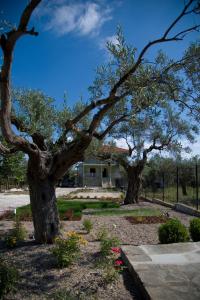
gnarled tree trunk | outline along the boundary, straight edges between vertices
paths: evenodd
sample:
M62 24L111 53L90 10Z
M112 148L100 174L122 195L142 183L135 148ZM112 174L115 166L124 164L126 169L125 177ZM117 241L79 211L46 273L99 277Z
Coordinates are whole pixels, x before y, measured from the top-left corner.
M124 202L124 204L129 204L138 203L140 187L141 185L141 179L143 167L139 166L129 166L127 171L128 179L128 185L126 194Z
M30 200L33 220L34 228L34 232L35 240L40 243L52 243L57 235L59 234L59 217L57 207L55 191L55 188L49 180L48 178L44 180L29 180Z
M41 243L52 243L57 235L59 234L59 217L57 207L57 203L55 191L55 187L48 175L48 171L46 167L46 173L44 172L46 157L42 158L40 156L39 161L35 161L29 160L28 171L28 179L30 195L30 199L34 228L34 234L36 242Z

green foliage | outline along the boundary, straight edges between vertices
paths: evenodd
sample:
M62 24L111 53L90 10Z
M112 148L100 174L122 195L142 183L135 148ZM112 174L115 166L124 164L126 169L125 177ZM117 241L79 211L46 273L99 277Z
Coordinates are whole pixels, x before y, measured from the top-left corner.
M26 167L27 165L24 154L20 152L18 153L13 154L15 155L4 156L0 156L0 181L4 182L7 179L12 178L16 180L18 184L25 181L26 177Z
M40 90L22 89L16 89L12 91L13 103L13 109L14 113L23 123L28 129L28 134L32 134L36 132L40 132L48 141L52 137L55 126L54 128L57 118L57 110L54 104L54 99L46 95Z
M64 199L60 198L59 198L57 202L58 209L59 213L61 219L65 218L66 211L70 209L72 209L74 213L74 216L81 216L82 214L82 210L89 208L97 209L98 208L118 208L120 204L116 203L107 201L97 201L99 202L91 201L87 201L87 202L72 200L74 201L68 201ZM23 220L27 218L30 219L31 217L31 210L30 205L26 205L19 208L17 208L17 217L21 220Z
M81 244L84 245L87 243L82 237L75 232L69 232L68 236L67 234L67 239L57 238L55 240L55 244L54 248L49 251L54 255L56 259L58 267L63 268L63 267L67 267L77 260L80 255L80 248Z
M191 237L194 242L196 242L200 241L200 219L195 218L191 220L190 223L189 230Z
M87 233L90 233L93 227L93 224L91 220L87 219L86 218L83 222L84 229L85 229Z
M102 257L107 257L111 255L112 255L112 251L111 249L112 247L116 247L120 244L118 239L115 237L110 237L112 238L107 237L100 239L100 252Z
M119 215L126 216L154 216L161 215L161 212L158 210L151 208L142 208L138 209L131 210L125 209L101 209L94 211L90 212L91 215L108 216L115 216Z
M113 247L116 247L120 245L119 240L115 237L108 237L108 234L105 228L102 228L100 232L98 233L98 237L100 241L100 256L98 260L97 261L97 266L103 268L103 274L102 274L104 282L107 284L111 283L115 281L119 278L119 272L115 269L114 265L115 261L116 258L114 253L112 250Z
M119 272L114 268L113 264L111 265L109 264L108 263L104 269L103 274L103 278L105 283L108 284L112 283L118 280L119 278Z
M101 227L103 228L100 228L99 232L97 234L97 240L101 241L106 239L108 236L108 232L106 228L105 227Z
M54 294L50 296L50 299L57 300L78 300L78 298L76 296L72 295L73 294L69 291L65 289L60 289L62 290L59 290L54 293L52 293Z
M53 248L51 252L55 257L57 261L57 264L60 268L67 267L71 264L79 257L80 251L77 239L73 239L75 238L66 240L62 239L56 239L55 243L55 247Z
M4 296L8 293L14 289L16 284L19 279L19 274L16 268L7 263L1 256L0 258L0 299L4 299Z
M19 242L24 241L27 235L27 232L25 228L18 219L17 219L14 224L14 226L13 228L5 238L6 245L11 248L16 247Z
M189 241L189 235L186 227L177 219L171 219L164 224L160 226L158 230L159 238L160 243L165 244L182 242L186 242Z

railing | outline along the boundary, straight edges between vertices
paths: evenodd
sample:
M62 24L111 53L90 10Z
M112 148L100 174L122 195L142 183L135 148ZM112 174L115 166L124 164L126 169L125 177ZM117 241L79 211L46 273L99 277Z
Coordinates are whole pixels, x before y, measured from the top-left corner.
M199 191L200 189L200 165L195 165L188 167L174 167L174 169L170 171L159 171L151 172L151 176L145 175L142 186L142 194L146 197L152 199L157 199L168 202L173 203L182 203L197 209L197 211L200 207Z

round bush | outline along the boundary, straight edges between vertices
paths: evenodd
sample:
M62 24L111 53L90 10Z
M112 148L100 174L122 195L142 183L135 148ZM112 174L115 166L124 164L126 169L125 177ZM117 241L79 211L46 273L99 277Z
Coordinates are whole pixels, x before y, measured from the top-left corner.
M173 243L184 242L189 241L189 235L186 227L177 219L171 219L164 224L159 227L158 231L159 239L160 243L165 244Z
M192 219L190 222L189 230L190 232L191 237L194 242L200 241L200 219L194 218L196 219Z

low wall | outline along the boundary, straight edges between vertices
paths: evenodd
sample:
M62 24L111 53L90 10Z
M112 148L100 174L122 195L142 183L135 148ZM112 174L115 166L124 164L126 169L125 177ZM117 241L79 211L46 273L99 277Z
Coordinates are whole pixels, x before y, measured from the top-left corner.
M140 197L140 199L145 201L158 204L164 206L174 209L175 207L175 205L167 202L165 202L159 199L152 199L145 197Z
M184 204L180 203L170 204L172 203L165 202L159 199L152 199L145 197L140 197L141 200L146 201L152 203L158 204L163 206L168 207L177 211L180 212L193 216L200 217L200 211L198 211L195 209Z
M200 217L200 211L197 211L197 210L193 208L188 206L181 203L176 203L175 206L175 210L179 211L192 216Z

